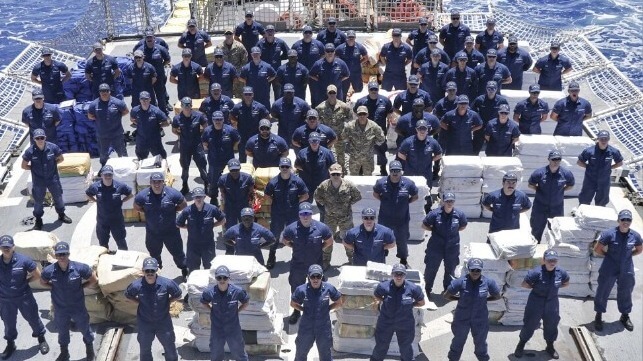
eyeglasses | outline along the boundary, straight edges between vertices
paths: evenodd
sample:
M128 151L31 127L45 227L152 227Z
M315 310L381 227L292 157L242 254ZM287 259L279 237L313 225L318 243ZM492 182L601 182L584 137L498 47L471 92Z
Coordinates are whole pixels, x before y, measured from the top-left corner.
M45 140L45 137L44 136L40 136L38 137L34 137L35 140Z
M216 54L215 59L223 59L223 56L221 55L217 55Z
M459 17L451 17L451 20L458 20L461 18Z
M224 276L216 276L215 278L217 281L228 280L228 277Z
M629 218L624 218L619 221L626 222L630 222L633 220Z
M322 277L322 275L318 274L313 274L315 275L310 275L309 278L314 280L319 279L323 278Z
M398 169L394 169L396 170L390 170L390 173L397 174L395 173L399 173L402 171Z
M443 202L448 203L450 203L448 204L455 203L455 200L447 200Z
M99 90L100 93L108 93L111 91L109 90Z
M471 269L470 272L473 273L480 273L481 271L481 269Z
M373 216L363 216L362 219L365 220L373 220L376 218Z
M154 270L145 270L145 272L144 270L145 274L154 274L157 272Z
M307 120L316 120L319 118L315 117L308 117Z
M395 272L393 275L396 277L404 277L405 275L405 273L401 272Z
M65 257L69 256L69 253L58 253L54 256L59 257Z
M561 158L551 158L553 159L549 159L552 161L561 161Z
M288 166L281 166L278 168L283 169L289 169L292 167Z
M338 177L342 175L341 173L332 173L331 176L335 176Z
M332 95L336 95L337 93L333 91L329 92L326 94Z
M260 131L269 131L272 129L269 127L260 127L260 129L259 127Z

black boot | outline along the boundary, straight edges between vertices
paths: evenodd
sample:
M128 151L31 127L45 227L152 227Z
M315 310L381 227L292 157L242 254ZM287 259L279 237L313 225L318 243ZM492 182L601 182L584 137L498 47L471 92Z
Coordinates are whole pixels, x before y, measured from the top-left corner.
M601 331L603 330L603 326L602 313L597 312L595 318L594 323L594 327L596 331Z
M526 342L521 340L520 340L514 352L514 356L517 358L521 358L522 357L524 353L524 349Z
M39 349L40 353L44 355L48 353L50 349L48 344L44 336L45 335L42 335L38 336Z
M56 361L69 361L70 359L70 355L68 350L68 346L61 346L61 351L60 355L56 358Z
M290 315L289 320L289 324L293 325L297 323L301 315L301 314L299 310L294 310L292 314Z
M89 361L94 361L95 359L95 354L94 350L93 345L92 343L86 343L86 360Z
M219 204L218 197L211 197L210 200L210 204L219 207Z
M71 224L72 222L71 218L69 217L64 213L60 213L58 219L60 221L66 224Z
M188 194L190 190L189 189L188 184L187 186L187 182L183 182L182 188L181 188L180 192L184 195Z
M274 268L276 260L276 250L270 250L267 262L266 263L266 268L269 270L273 268Z
M182 278L184 283L187 282L188 274L189 276L189 271L187 267L183 267L182 269L181 267Z
M43 224L42 218L40 217L36 217L35 220L33 229L36 230L42 230Z
M14 341L7 341L7 345L4 351L2 352L1 357L2 360L6 360L10 358L12 354L16 351L16 346Z
M553 342L547 342L547 346L545 351L554 359L559 359L559 356L553 345Z
M388 176L388 171L387 173L386 167L385 165L381 165L380 168L380 176Z
M620 321L623 325L625 329L631 332L632 332L634 327L629 317L629 314L622 314Z
M407 258L400 258L400 262L399 263L403 265L408 269L410 268L409 264L408 263Z

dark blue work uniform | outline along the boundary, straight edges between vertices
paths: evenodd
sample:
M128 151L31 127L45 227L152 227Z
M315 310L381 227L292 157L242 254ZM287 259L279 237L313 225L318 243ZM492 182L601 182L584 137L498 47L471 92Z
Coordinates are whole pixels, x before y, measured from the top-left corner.
M154 39L154 44L166 48L164 49L169 49L169 46L165 40L159 37L155 36ZM146 39L144 38L140 39L138 43L133 47L132 53L137 50L141 49L144 45L145 47Z
M36 271L36 263L28 257L18 253L14 252L8 263L4 261L4 259L0 254L0 313L4 326L4 337L8 342L15 341L18 335L17 326L17 316L18 310L29 324L32 330L32 337L43 336L46 332L45 328L39 316L38 307L37 303L29 286L28 274Z
M66 74L69 70L67 66L63 63L52 59L52 63L48 66L42 61L34 66L32 70L31 75L39 78L44 96L45 102L53 104L57 104L65 100L65 95L63 89L61 74Z
M517 123L510 119L508 119L506 123L502 123L497 119L492 119L487 125L484 132L484 136L490 136L484 153L488 156L498 156L511 157L513 154L513 140L517 138L521 135Z
M200 302L206 304L211 304L211 308L210 317L211 325L216 326L211 328L210 342L211 360L218 361L224 361L224 345L227 343L233 359L239 361L247 361L248 357L245 351L245 345L240 324L238 311L239 303L244 304L249 303L249 296L243 289L230 283L226 291L220 291L216 284L207 288L203 293Z
M609 202L609 191L611 180L611 167L613 163L615 164L623 161L623 158L619 150L609 145L605 150L601 150L598 145L587 147L579 156L578 159L586 164L585 173L582 188L578 196L579 204L590 204L593 198L596 206L606 206Z
M390 177L383 177L377 180L373 188L373 192L379 194L380 198L379 219L379 223L389 228L394 232L397 248L397 253L396 257L403 259L408 258L408 247L407 243L410 235L409 226L410 219L409 200L418 194L418 190L416 185L411 179L402 176L397 184L390 181Z
M32 187L32 194L34 201L33 215L38 218L42 217L44 213L43 203L46 195L46 191L49 191L53 199L56 211L59 215L64 214L65 210L64 202L62 197L63 193L58 172L57 163L56 159L63 154L61 150L57 145L46 141L44 147L41 151L35 144L27 148L23 156L24 161L30 162L31 172L33 184Z
M485 62L485 63L478 64L474 70L478 77L478 84L477 95L482 95L486 94L486 85L488 81L492 81L496 82L497 86L497 95L501 94L502 85L502 81L512 76L508 68L504 65L502 63L496 62L494 67L490 69L489 65Z
M431 105L432 103L429 93L421 89L417 89L417 90L414 94L408 90L403 91L397 95L393 102L393 108L399 110L402 115L406 114L412 111L414 101L419 98L423 100L425 107Z
M525 277L524 281L532 287L525 309L522 328L519 336L521 341L526 342L533 336L534 331L540 327L540 321L543 320L543 332L544 338L547 343L552 343L557 339L558 333L558 325L560 320L558 292L562 285L569 282L570 278L565 270L557 266L554 270L548 271L545 265L541 265L530 270Z
M222 193L222 197L225 205L226 219L226 228L229 228L237 224L240 216L241 209L250 206L250 195L254 189L254 181L251 175L241 172L238 180L236 180L228 173L223 175L218 179L217 184L218 188L223 190Z
M44 129L48 141L55 144L57 143L57 131L56 126L61 120L61 114L59 108L53 104L45 103L42 109L37 109L35 105L27 106L22 112L22 121L29 129L29 138L32 144L34 144L33 135L33 131L36 129Z
M541 70L540 71L538 82L542 91L546 90L557 91L562 90L562 71L571 68L572 64L569 58L564 55L560 54L554 60L550 54L549 54L538 59L534 67Z
M413 58L423 49L427 47L427 42L429 35L433 35L433 33L428 31L428 27L427 30L423 32L419 29L415 29L410 32L408 36L408 39L413 41L412 52L413 50ZM410 75L414 75L413 69Z
M349 79L342 81L342 90L343 94L348 94L348 91L351 85L355 93L360 93L363 89L361 58L368 55L366 48L362 44L355 42L355 45L349 46L346 42L338 46L335 51L336 55L347 64L350 74Z
M414 53L413 62L417 64L421 69L421 66L430 62L431 60L431 54L432 50L428 45L417 53ZM441 55L440 62L448 65L451 64L451 57L443 50L439 48L435 47L434 49L438 49Z
M311 84L311 106L314 108L326 99L326 90L329 85L335 85L337 88L337 99L345 99L345 95L343 91L342 83L342 79L346 77L350 77L350 72L346 63L337 57L330 63L324 58L317 60L309 70L309 76L314 76L320 79Z
M431 293L440 264L444 261L444 266L443 289L446 291L454 276L456 267L459 263L460 247L460 229L467 226L468 222L466 215L455 207L449 214L445 211L444 207L440 207L429 212L421 223L431 229L431 235L428 241L424 259L425 267L424 277L427 296Z
M386 57L386 62L385 69L382 80L382 89L390 91L394 88L397 90L407 89L407 80L405 68L407 63L413 60L413 50L408 44L404 43L397 47L394 46L392 42L383 45L380 51L380 57Z
M114 180L111 186L104 185L101 179L91 185L85 192L89 196L95 197L97 204L96 229L96 235L99 241L99 245L108 249L110 232L116 243L119 250L127 250L125 222L122 211L122 199L132 194L132 188L124 183Z
M445 96L436 103L434 108L433 110L433 114L440 119L448 112L456 109L457 107L457 102L456 104L457 97L456 97L452 100Z
M295 97L302 99L302 100L306 98L306 92L308 81L309 71L302 63L298 62L295 66L292 66L287 63L282 65L277 69L276 76L276 80L280 87L283 94L283 86L286 84L293 84L295 92Z
M259 123L261 119L268 118L269 112L267 107L253 99L251 105L248 105L243 101L234 105L233 109L229 113L237 119L237 126L240 136L239 144L245 145L250 137L258 133ZM239 160L242 164L247 160L245 152L239 152Z
M129 65L126 69L123 75L131 80L131 84L132 88L131 93L131 106L134 107L140 104L139 96L141 92L146 91L150 94L150 98L151 104L157 104L154 90L153 79L158 77L155 68L150 63L144 62L142 67L138 67L135 62Z
M299 197L305 194L309 194L308 188L302 179L295 174L291 174L290 179L283 179L279 174L270 180L265 189L265 195L272 197L271 217L270 230L279 241L282 232L287 225L297 221L298 217ZM271 246L271 252L277 249L278 243ZM307 268L302 273L305 279Z
M206 50L205 49L207 43L211 41L210 35L206 31L198 30L193 34L188 31L184 32L178 40L178 44L182 44L186 48L190 49L192 53L192 61L196 63L201 66L207 66ZM180 95L178 99L182 98Z
M485 61L485 56L479 51L474 48L469 52L468 53L466 49L461 50L467 55L468 59L466 65L468 67L472 69L474 69L480 64L484 63Z
M451 327L453 337L448 356L449 361L459 361L470 330L474 341L475 355L479 361L487 361L490 359L488 354L486 341L489 328L487 298L499 295L500 290L497 284L494 280L482 275L479 280L474 281L467 275L452 281L447 290L451 295L460 294L458 302L454 313L454 317Z
M157 75L157 79L154 85L154 90L159 108L163 110L167 109L167 92L166 87L167 77L165 71L165 64L170 62L171 60L168 50L160 45L155 45L151 48L146 45L143 48L145 62L149 63L155 68Z
M399 347L401 360L414 360L412 345L415 336L415 321L413 311L414 303L425 299L420 287L409 281L405 280L402 286L398 287L395 285L393 279L379 283L374 292L374 296L382 301L379 307L380 313L378 317L374 338L376 343L371 358L372 361L383 361L387 354L393 334L395 333Z
M146 159L151 151L152 156L161 155L162 159L167 159L167 153L163 145L160 133L162 129L161 124L169 120L167 115L158 107L150 104L149 108L145 111L140 105L133 108L130 114L131 118L136 120L136 140L135 153L139 160Z
M330 149L329 144L333 142L337 139L337 134L333 130L333 129L323 124L318 124L315 129L310 129L306 123L305 125L298 127L293 134L292 139L293 142L299 142L303 147L307 146L309 142L308 138L311 133L316 132L320 134L321 136L320 146ZM296 152L302 148L295 147Z
M475 98L471 104L471 110L475 111L480 117L483 123L482 128L474 132L473 137L474 148L473 149L474 154L478 154L482 149L485 143L485 133L487 126L492 119L496 119L498 116L498 109L501 104L508 104L506 98L498 94L495 95L494 98L489 98L486 93Z
M443 80L450 67L446 64L441 62L435 66L429 61L421 66L418 72L422 80L420 88L425 91L430 95L431 100L435 105L444 95L444 89L442 86Z
M216 184L220 177L229 160L234 158L234 145L239 142L240 136L237 130L230 125L224 124L222 130L217 130L211 125L205 129L201 137L201 141L207 144L208 181L210 188L208 191L209 196L215 198L218 196L218 190Z
M506 48L503 48L497 51L497 61L505 65L510 71L512 79L511 83L503 85L505 89L521 90L523 81L523 72L530 69L533 61L529 53L524 50L519 48L513 53Z
M533 235L539 243L547 223L547 219L564 215L564 189L575 185L575 180L573 174L567 169L563 167L559 167L558 171L552 172L548 166L536 169L529 178L529 184L537 186L530 218L530 223Z
M356 113L358 106L366 106L368 110L368 119L372 120L379 125L385 135L387 134L388 123L387 116L393 112L393 106L391 101L385 96L378 94L376 99L371 99L368 95L357 100L352 110ZM377 165L383 166L387 164L386 152L388 149L387 143L385 142L380 145L375 145L375 147L377 158Z
M303 361L308 360L308 354L314 343L316 343L320 361L332 361L332 356L331 352L332 346L332 330L330 318L330 301L336 302L340 299L342 295L332 284L325 282L321 282L320 288L313 288L311 284L307 283L297 286L290 299L303 307L303 311L302 318L299 325L298 334L295 341L296 349L295 361Z
M278 135L285 140L289 146L295 131L298 128L306 125L306 118L307 112L311 109L307 102L298 96L296 94L291 103L282 98L278 99L272 104L270 113L273 119L277 119L278 125Z
M311 226L305 227L299 220L290 224L284 229L283 238L285 240L292 241L292 256L288 280L291 288L291 293L293 293L297 287L305 283L307 271L310 266L314 264L322 264L324 241L332 237L333 234L328 226L321 222L312 219Z
M331 43L336 47L337 47L346 42L347 38L346 34L342 30L336 29L333 33L327 29L322 29L324 30L319 31L315 39L323 44L323 45Z
M442 154L442 150L437 140L429 136L427 136L425 140L419 140L415 135L407 138L401 143L398 152L405 155L406 159L404 163L404 174L408 176L423 176L426 180L427 184L431 189L432 181L433 157Z
M315 152L309 147L301 149L297 154L295 166L298 170L298 174L307 186L309 194L313 194L319 185L325 180L330 178L328 170L332 164L336 163L335 155L329 149L320 145L317 152Z
M479 82L478 75L473 69L466 67L462 72L457 66L448 70L444 77L442 86L446 90L446 84L451 81L455 82L457 87L456 95L467 95L471 99L475 99L478 95L478 84Z
M191 115L185 115L182 110L179 114L174 116L172 123L172 128L180 129L179 139L180 159L180 164L182 168L181 178L184 184L188 182L189 169L192 158L197 166L202 180L207 182L206 161L201 141L202 133L202 128L206 127L207 122L204 114L198 111L191 111Z
M403 141L412 136L416 135L416 123L420 120L425 120L430 127L429 134L437 130L440 126L440 122L438 118L434 115L428 112L423 112L422 117L420 118L416 118L412 111L403 115L399 118L395 128L398 135L396 142L399 148L402 145Z
M40 278L51 285L51 298L55 311L54 316L54 320L58 333L58 343L62 346L68 346L70 342L70 333L71 321L73 320L76 330L82 332L83 336L83 340L85 344L92 344L94 340L94 335L89 323L89 315L85 305L85 297L82 284L84 280L89 279L92 275L92 271L90 267L83 263L70 261L66 270L62 270L57 262L49 265L43 269Z
M187 222L188 238L186 248L186 263L187 267L190 271L199 269L202 262L204 269L210 269L212 260L215 256L215 249L216 249L213 226L216 222L220 221L226 217L224 213L217 207L208 203L204 203L201 210L194 204L183 209L176 218L176 227L185 227Z
M178 190L165 186L161 194L155 194L150 187L144 189L136 194L134 201L137 205L143 209L145 217L146 227L145 246L150 255L156 259L160 267L162 267L162 262L161 253L164 244L172 256L174 261L178 268L186 268L186 258L183 248L181 236L179 229L175 225L177 209L185 200Z
M460 50L464 49L465 42L465 38L470 35L470 31L469 27L460 22L457 27L450 24L444 25L441 29L439 35L440 40L444 40L444 49L451 58L454 58L455 54Z
M324 54L325 50L324 46L325 44L313 38L310 42L306 42L301 40L296 41L291 48L297 51L298 55L298 62L300 63L309 70L311 69L315 62L321 58Z
M278 167L282 154L287 153L289 148L286 140L279 136L278 135L270 134L267 140L258 135L253 136L245 143L245 150L252 152L253 161L252 163L255 168Z
M215 111L222 111L224 118L224 123L230 125L229 115L235 104L228 96L222 94L219 99L214 99L211 95L204 99L199 108L199 111L205 114L208 124L213 125L212 116Z
M185 97L189 97L193 99L201 98L200 93L199 78L204 72L202 67L198 62L192 61L186 67L183 62L176 64L171 68L170 73L172 76L176 77L178 82L177 89L178 99L181 99Z
M96 56L92 56L88 61L85 68L85 74L91 75L91 86L94 99L99 97L99 90L98 92L99 85L104 83L110 86L112 94L116 94L114 85L115 81L114 77L114 73L119 69L117 61L114 57L108 55L104 55L102 60L97 59Z
M514 109L514 115L519 115L519 128L522 134L541 134L542 130L540 124L542 115L545 115L549 113L549 106L546 101L539 99L533 104L528 98L517 103Z
M264 26L260 23L253 20L252 24L248 25L245 21L236 26L234 34L235 36L239 36L243 45L247 51L249 59L250 57L251 48L255 46L259 40L259 35L265 35L265 31Z
M223 236L225 240L235 240L234 251L234 255L239 255L254 256L257 261L262 265L265 265L261 247L265 242L273 244L277 241L272 233L267 229L257 223L253 223L251 228L247 228L242 224L236 224L232 227L228 227Z
M605 246L608 246L605 252L605 257L599 270L598 285L594 301L594 312L605 313L608 299L615 282L617 283L617 303L618 309L621 314L629 314L632 310L632 294L635 283L635 275L632 254L634 247L641 246L643 242L639 233L631 229L626 234L619 231L618 226L602 232L598 241Z
M448 130L441 130L441 140L443 135L445 136L443 142L445 148L444 150L447 155L475 155L473 147L472 132L472 128L476 126L482 126L482 121L479 115L474 111L468 109L464 115L460 115L456 109L446 113L440 122L447 124Z
M132 282L127 288L124 293L125 297L131 300L138 301L137 314L137 322L138 332L137 337L140 347L140 361L153 361L151 349L154 338L158 338L164 349L165 360L178 360L178 355L175 344L175 335L170 312L170 302L174 299L180 299L182 294L181 290L177 284L170 279L157 275L155 283L150 284L142 277Z
M343 241L347 244L353 245L354 252L352 265L359 266L366 266L368 261L382 263L386 263L386 251L384 247L390 244L394 244L396 240L392 230L389 228L380 224L375 224L371 231L367 231L364 225L360 225L347 231Z
M221 91L222 95L229 97L233 97L233 89L234 79L238 77L236 69L234 65L226 61L223 61L223 65L219 66L214 62L208 65L207 66L204 71L204 77L209 80L209 88L212 84L217 83L221 85ZM254 89L255 93L258 89Z
M532 204L527 195L523 192L519 190L515 190L513 194L507 196L502 189L490 192L485 198L484 196L482 204L492 208L492 216L489 228L489 233L505 230L520 229L519 216L522 210L531 208Z
M271 65L276 75L278 70L281 65L282 61L288 59L287 55L289 48L284 40L275 37L273 42L268 42L266 38L259 40L255 47L260 47L261 53L260 59ZM272 85L275 100L282 96L282 85L273 80Z
M490 34L485 30L476 35L475 42L479 47L479 51L484 55L486 55L488 49L497 49L499 44L503 44L504 40L503 34L495 30Z
M554 105L552 111L558 115L557 123L553 134L563 136L583 136L583 122L586 115L592 115L592 105L586 100L579 97L577 101L573 102L569 97L566 97L557 101Z
M258 65L252 61L243 66L240 73L240 77L246 80L246 85L252 87L254 91L254 100L262 104L267 108L270 108L270 96L269 92L271 83L268 79L276 76L276 72L271 65L264 61L260 61Z
M104 101L99 98L93 100L89 106L87 112L94 116L96 125L96 132L99 149L100 161L101 165L105 165L109 156L109 150L111 146L119 156L127 156L127 151L123 136L124 130L122 124L122 112L127 109L125 102L110 95L109 101Z

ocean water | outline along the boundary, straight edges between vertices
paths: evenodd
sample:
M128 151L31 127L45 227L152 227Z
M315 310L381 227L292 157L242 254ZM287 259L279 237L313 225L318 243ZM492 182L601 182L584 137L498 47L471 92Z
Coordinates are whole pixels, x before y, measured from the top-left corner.
M609 59L639 87L643 89L643 41L643 7L640 0L495 0L495 6L511 13L522 15L533 23L554 28L600 26L600 30L589 37L604 54ZM57 1L45 0L0 0L0 47L0 69L6 66L24 48L23 44L9 39L10 36L38 41L62 36L74 28L74 23L88 10L88 2L84 0L61 0ZM444 0L447 8L454 7L463 10L482 11L486 10L486 0ZM156 23L162 23L169 11L169 0L151 0L152 17Z

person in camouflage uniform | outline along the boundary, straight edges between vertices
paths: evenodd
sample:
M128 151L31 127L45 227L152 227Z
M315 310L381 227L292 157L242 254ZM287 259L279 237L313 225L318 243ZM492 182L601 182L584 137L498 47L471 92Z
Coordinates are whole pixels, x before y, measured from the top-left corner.
M224 32L225 37L224 41L217 45L217 48L222 49L224 56L224 61L231 63L235 68L239 75L242 67L248 63L248 53L242 43L234 39L234 29L229 29ZM233 95L235 98L242 99L242 91L245 84L238 78L234 80L233 87Z
M341 136L346 123L352 119L352 109L344 102L337 99L337 89L335 85L329 85L327 88L327 100L321 103L315 108L319 114L319 122L331 128L338 136L338 140L331 149L333 152L337 161L342 167L346 167L345 156L345 146Z
M386 141L383 131L374 121L367 118L368 114L368 110L366 106L360 106L357 110L357 120L352 120L346 124L342 133L341 138L345 141L346 152L349 156L349 171L351 175L362 175L371 176L374 170L374 147L381 144Z
M341 164L335 163L329 169L331 178L322 182L315 191L314 198L317 204L324 206L326 210L324 219L319 220L330 228L334 233L334 240L343 241L347 231L353 227L352 212L352 206L362 199L361 193L353 183L342 178L343 171ZM326 269L330 266L333 246L323 249L323 268ZM353 250L346 249L346 254L348 259L348 263L352 265Z

